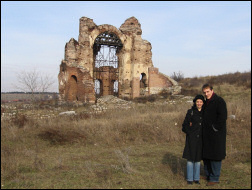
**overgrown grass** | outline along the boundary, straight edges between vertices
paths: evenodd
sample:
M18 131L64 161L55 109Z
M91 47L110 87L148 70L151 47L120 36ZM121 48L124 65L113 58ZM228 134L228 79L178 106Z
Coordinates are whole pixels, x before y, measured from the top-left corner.
M52 189L102 188L106 189L135 188L141 189L174 188L189 189L187 188L207 189L206 181L200 180L201 184L189 186L185 182L186 160L182 158L185 136L180 129L187 110L192 104L183 99L178 99L175 104L170 104L167 100L152 102L148 101L144 104L138 103L129 110L109 110L101 114L86 114L83 107L73 108L78 111L76 116L64 116L40 120L36 120L22 116L16 116L12 121L1 120L1 183L2 189L24 188L29 189L47 188ZM214 86L215 93L222 95L227 103L228 115L235 115L235 119L227 118L227 156L223 163L220 184L210 188L221 189L238 189L251 188L251 88L224 83Z
M194 96L201 93L201 88L203 84L208 83L212 85L213 85L214 89L219 86L226 86L226 84L230 87L231 85L233 89L237 87L240 89L239 87L241 87L245 89L251 89L251 71L247 72L239 73L241 72L229 73L217 76L196 77L190 78L185 78L179 81L179 82L182 87L181 93L185 95L190 95Z

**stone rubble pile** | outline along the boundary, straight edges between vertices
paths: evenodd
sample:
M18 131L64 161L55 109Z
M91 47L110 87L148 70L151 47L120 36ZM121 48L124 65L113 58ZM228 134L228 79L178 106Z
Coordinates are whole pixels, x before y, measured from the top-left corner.
M109 109L130 109L132 106L133 102L124 100L119 98L112 95L106 95L108 96L104 96L98 99L96 104L91 106L96 113L97 113L108 110Z

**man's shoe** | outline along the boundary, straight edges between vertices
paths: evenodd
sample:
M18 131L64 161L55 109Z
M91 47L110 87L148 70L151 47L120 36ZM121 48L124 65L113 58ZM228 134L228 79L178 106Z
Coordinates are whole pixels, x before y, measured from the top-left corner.
M212 186L218 184L220 182L211 182L211 181L207 183L207 186Z
M200 184L200 182L198 181L194 181L195 184Z
M200 177L204 180L205 180L209 181L209 177L205 176Z
M187 181L187 184L192 185L194 183L191 181Z

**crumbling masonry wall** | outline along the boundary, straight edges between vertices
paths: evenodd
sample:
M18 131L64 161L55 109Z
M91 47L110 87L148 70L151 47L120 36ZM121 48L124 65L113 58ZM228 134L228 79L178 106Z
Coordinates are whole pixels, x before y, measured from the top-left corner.
M92 19L83 16L80 20L78 41L72 38L70 40L65 46L65 56L61 63L58 77L59 83L59 91L61 100L68 101L96 102L95 85L95 80L101 80L101 95L107 95L112 94L112 81L118 80L118 96L121 98L127 98L132 99L136 97L145 96L153 94L157 94L164 90L175 94L180 92L180 86L178 86L177 82L161 73L153 66L152 59L151 44L147 40L143 40L141 36L142 32L140 23L138 21L135 17L131 17L124 22L119 29L111 25L105 24L97 26ZM118 60L118 68L112 68L104 66L99 68L95 67L96 52L94 51L95 41L97 37L105 32L115 34L122 45L116 53Z

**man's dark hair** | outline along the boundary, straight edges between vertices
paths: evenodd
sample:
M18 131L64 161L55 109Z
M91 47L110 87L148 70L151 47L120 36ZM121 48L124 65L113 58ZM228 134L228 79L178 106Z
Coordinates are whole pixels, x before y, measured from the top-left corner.
M210 88L210 90L214 90L213 89L212 85L211 85L207 83L208 84L204 84L202 87L202 92L203 90L203 89L208 88Z

